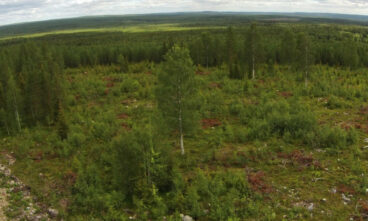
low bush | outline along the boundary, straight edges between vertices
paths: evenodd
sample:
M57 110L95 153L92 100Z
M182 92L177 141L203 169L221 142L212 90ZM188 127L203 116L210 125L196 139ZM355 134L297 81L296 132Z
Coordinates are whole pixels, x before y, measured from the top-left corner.
M242 110L239 115L242 123L246 125L249 129L247 132L247 138L250 140L264 140L269 138L271 134L278 136L283 137L285 141L290 142L293 140L301 140L305 143L313 147L324 148L328 147L343 148L356 143L358 139L358 135L355 129L351 129L347 131L339 128L332 128L328 126L320 126L317 121L314 115L305 105L301 105L297 100L292 100L288 102L282 100L277 102L270 100L272 101L262 102L256 105L249 106Z
M327 108L331 109L348 108L350 107L347 103L339 99L338 97L334 96L330 96L326 104Z
M133 93L139 91L140 87L141 87L138 81L130 78L126 79L124 79L121 85L121 87L120 89L122 93Z
M305 135L303 139L304 143L316 148L338 148L336 149L346 148L346 147L354 144L358 141L359 137L359 136L356 130L352 129L348 131L338 128L333 128L326 126L322 126L306 134Z

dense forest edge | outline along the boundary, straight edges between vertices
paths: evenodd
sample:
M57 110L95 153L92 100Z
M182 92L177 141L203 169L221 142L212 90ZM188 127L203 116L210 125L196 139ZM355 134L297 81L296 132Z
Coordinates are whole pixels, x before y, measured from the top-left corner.
M368 121L368 28L356 24L341 24L299 21L286 22L234 19L230 21L220 17L202 24L186 20L185 15L181 22L201 29L128 33L118 32L94 32L44 36L30 39L13 39L0 41L0 144L3 155L11 155L16 161L11 167L14 174L21 179L41 204L39 211L49 207L57 209L57 219L74 220L180 220L185 217L197 220L314 220L365 219L368 215L367 145ZM6 211L8 218L22 220L22 192L10 192L12 203ZM211 22L224 28L209 28Z

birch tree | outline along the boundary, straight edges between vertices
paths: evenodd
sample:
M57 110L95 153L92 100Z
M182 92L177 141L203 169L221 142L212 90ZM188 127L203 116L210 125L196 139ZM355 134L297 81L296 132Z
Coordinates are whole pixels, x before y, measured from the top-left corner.
M246 48L248 60L248 64L252 74L252 79L255 79L256 71L256 66L259 61L258 60L260 56L261 52L260 43L260 35L259 35L256 27L257 27L255 23L253 23L250 28L247 34L246 43Z
M165 56L165 60L158 74L158 85L156 91L156 98L158 103L158 107L171 130L178 131L179 135L181 152L184 156L185 151L184 146L184 138L187 133L194 129L198 121L198 112L199 108L197 100L198 96L198 92L195 80L195 68L189 54L189 50L175 45Z

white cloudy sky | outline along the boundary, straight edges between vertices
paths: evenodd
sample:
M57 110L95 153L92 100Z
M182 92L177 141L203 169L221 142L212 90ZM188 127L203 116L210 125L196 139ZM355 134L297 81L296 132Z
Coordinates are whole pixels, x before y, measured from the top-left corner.
M159 12L210 11L225 11L288 12L325 12L368 15L368 0L0 0L0 25L23 22L56 18L74 17L90 15L125 14L155 13Z

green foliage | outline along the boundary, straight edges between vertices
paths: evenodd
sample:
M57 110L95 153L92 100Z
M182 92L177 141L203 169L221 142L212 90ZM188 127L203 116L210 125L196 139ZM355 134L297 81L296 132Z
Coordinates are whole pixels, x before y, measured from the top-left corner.
M200 106L198 102L198 89L195 76L195 70L191 58L190 58L188 49L182 48L178 46L174 46L165 56L165 61L162 65L158 75L158 85L156 91L156 97L159 109L165 117L168 126L173 130L179 131L180 135L187 134L197 127L198 121L198 112Z
M354 129L347 132L339 128L321 127L318 124L315 115L299 102L295 100L288 103L283 100L276 102L268 102L259 104L256 106L251 106L241 111L240 116L243 123L250 129L246 132L248 139L253 140L257 139L262 140L269 138L272 134L283 137L286 141L290 141L290 138L302 140L305 143L314 147L326 147L343 148L351 145L357 143L357 135Z
M65 116L64 110L60 101L59 102L59 108L57 114L57 123L56 125L58 133L61 139L66 139L67 137L68 131L68 127Z
M121 85L121 89L119 90L123 93L130 93L140 91L138 90L142 87L141 86L138 81L130 78L122 81L124 82Z
M119 66L119 71L122 73L128 72L129 70L129 65L128 61L123 55L119 55L117 59L117 63Z
M268 24L249 25L240 23L228 29L212 29L188 32L184 31L147 34L92 33L58 36L48 36L21 44L16 40L7 44L3 43L0 55L0 125L1 145L5 152L16 157L14 171L25 179L39 198L63 210L66 220L128 220L130 215L139 220L178 220L180 212L199 220L267 220L290 219L324 219L319 209L313 210L313 217L304 209L288 209L294 205L297 198L286 187L298 191L300 199L315 203L317 208L339 212L338 218L351 217L351 212L357 213L356 200L364 197L368 182L363 174L366 157L361 141L366 124L366 103L368 99L367 74L363 66L367 64L365 31L361 27L337 26L331 31L326 30L331 26ZM342 201L325 192L340 182L351 185L356 191L351 204L339 206ZM180 131L180 110L188 154L180 157L176 150L176 136ZM253 69L253 57L258 80L244 80L244 73ZM300 86L301 73L308 70L309 87ZM265 171L264 179L252 179L254 171ZM262 187L272 186L270 193L262 193ZM317 178L324 177L323 182L310 182ZM327 196L329 204L320 200ZM64 200L69 202L67 209L63 205ZM198 127L200 116L203 128ZM360 37L352 39L352 32ZM339 35L343 31L349 35ZM332 213L331 219L338 217Z
M333 96L330 96L327 102L326 106L330 109L336 109L349 107L349 105L342 101L337 97L332 95Z
M255 73L262 57L263 51L262 52L261 40L261 36L257 29L257 27L256 23L252 23L246 35L246 40L245 44L246 46L245 51L246 49L246 54L247 64L249 72L248 72L250 77L254 79L255 77Z
M359 136L356 131L352 129L347 132L345 130L338 128L332 128L325 126L324 127L318 128L316 132L311 133L307 133L304 139L304 142L313 147L326 148L332 148L341 149L357 143Z

